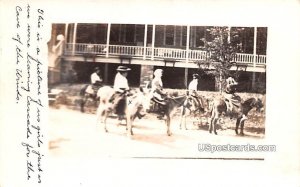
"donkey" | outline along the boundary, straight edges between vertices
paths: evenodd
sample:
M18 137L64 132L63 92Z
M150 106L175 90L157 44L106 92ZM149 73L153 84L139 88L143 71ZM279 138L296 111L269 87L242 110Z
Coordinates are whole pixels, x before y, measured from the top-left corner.
M182 129L182 122L184 125L185 130L187 130L186 123L186 117L189 116L200 117L207 116L207 115L209 111L209 100L204 98L204 97L198 95L196 96L187 96L187 97L184 103L181 107L180 116L180 129Z
M140 90L136 92L132 93L132 95L130 96L125 96L125 100L122 100L125 102L120 102L120 103L117 107L117 114L119 119L123 119L122 118L124 114L126 118L127 132L128 137L133 135L132 130L132 124L133 120L137 117L141 117L142 113L146 113L144 111L149 109L150 101L146 95L142 88L140 88ZM99 89L97 95L100 99L100 102L97 111L97 125L100 120L102 124L103 122L105 132L108 132L106 125L106 122L107 118L112 111L112 106L113 104L109 102L110 99L114 93L114 89L113 88L108 86L104 86Z
M165 123L167 127L167 135L170 136L172 135L170 128L171 120L176 110L176 108L181 107L184 103L186 101L187 97L186 95L181 95L183 96L178 96L174 97L170 96L167 96L164 102L165 102L165 105L162 105L160 104L165 116L166 116ZM154 102L156 102L155 99Z
M246 117L249 112L252 108L257 108L255 109L259 112L263 106L261 99L251 98L250 98L245 101L238 104L234 105L233 110L234 117L237 118L235 131L238 136L238 131L239 125L241 129L240 131L240 135L244 136L243 128L244 130L244 122L247 118ZM211 120L209 128L209 132L212 133L213 130L216 135L217 135L216 126L216 124L220 116L224 111L225 114L227 110L227 106L225 102L224 98L220 98L216 100L215 100L212 105Z
M80 89L79 95L81 96L80 105L80 109L83 114L85 111L85 106L88 100L88 99L92 99L94 104L95 104L95 106L97 105L97 101L98 97L96 92L98 92L93 89L92 85L87 85L89 84L85 85ZM100 86L95 90L100 90L98 89L102 86Z

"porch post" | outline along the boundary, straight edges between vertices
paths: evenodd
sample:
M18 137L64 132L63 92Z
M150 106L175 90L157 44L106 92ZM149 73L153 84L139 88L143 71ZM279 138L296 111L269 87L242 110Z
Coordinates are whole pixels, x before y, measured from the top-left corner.
M229 25L228 30L228 43L230 43L231 37L230 38L231 27Z
M67 38L68 40L67 36L68 32L68 28L69 24L67 23L66 22L65 31L65 37L64 35L65 39L65 42L68 43Z
M109 52L109 45L110 37L111 23L108 23L107 35L106 48L106 58L108 58Z
M144 51L143 58L145 61L146 57L146 53L147 41L147 24L145 24L144 38Z
M67 38L69 24L67 22L65 25L65 32L64 37L65 39L62 52L65 53L66 45L68 42L68 36Z
M155 36L155 24L153 24L152 37L152 45L151 56L151 60L154 60L154 50Z
M190 40L189 42L190 38L190 27L191 26L187 25L187 33L186 48L186 63L188 63L189 57L189 46Z
M76 54L75 53L75 47L77 35L77 23L75 23L74 28L73 41L72 42L73 44L72 55Z
M189 59L189 45L190 41L189 43L190 37L190 25L187 25L187 33L186 48L186 63L188 63ZM184 79L186 87L187 89L188 83L188 68L185 68L185 77Z
M257 41L257 27L254 27L254 41L253 54L254 58L253 59L253 68L254 70L252 74L252 90L255 89L256 85L255 86L256 71L255 73L256 67L256 55L257 51L256 53Z

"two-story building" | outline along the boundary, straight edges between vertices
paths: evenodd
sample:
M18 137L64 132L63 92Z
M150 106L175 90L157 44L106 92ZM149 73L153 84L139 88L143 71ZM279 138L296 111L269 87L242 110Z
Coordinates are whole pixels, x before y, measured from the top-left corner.
M165 88L186 88L193 74L197 72L199 67L196 62L200 60L205 61L208 55L206 51L201 50L204 44L203 39L210 41L215 37L209 32L210 26L172 25L138 24L93 23L68 23L64 24L52 24L52 37L49 43L49 83L66 82L70 81L77 82L89 82L90 76L95 66L101 67L105 84L112 85L116 67L122 64L129 66L132 70L129 74L128 78L130 86L139 86L150 80L153 72L156 68L160 68L164 69L163 83ZM266 81L266 60L267 38L267 27L229 27L229 39L234 36L232 31L239 29L239 38L240 46L243 52L236 54L234 60L239 67L232 67L232 72L239 68L242 73L238 81L243 82L245 86L242 91L247 91L251 90L259 84L265 87ZM204 75L200 78L199 90L215 90L214 77Z

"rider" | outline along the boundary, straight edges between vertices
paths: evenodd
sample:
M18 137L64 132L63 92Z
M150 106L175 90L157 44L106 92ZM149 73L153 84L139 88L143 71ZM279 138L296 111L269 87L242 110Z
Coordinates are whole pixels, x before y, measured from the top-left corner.
M154 72L154 78L151 82L151 92L153 100L159 104L158 106L158 110L159 116L156 118L163 119L164 115L165 115L164 106L166 105L166 101L165 100L167 96L167 95L163 90L163 84L161 79L163 72L163 70L161 69L156 69Z
M165 101L166 95L166 94L163 90L163 84L161 79L163 72L163 70L161 69L156 69L154 72L154 78L151 83L151 93L153 94L153 98L159 103L163 105L166 105Z
M202 100L198 98L197 89L198 91L198 82L199 76L200 75L196 74L191 75L193 76L193 80L189 83L188 88L187 95L189 95L195 98L197 101L200 107L204 109L203 105Z
M90 94L92 97L92 98L96 99L96 94L98 90L102 85L102 79L100 75L101 72L99 67L95 67L93 72L90 77L91 85L86 85L85 89L84 87L86 93Z
M230 76L226 79L226 84L225 93L227 94L224 94L226 103L227 103L227 111L228 113L232 113L233 109L233 105L232 101L235 100L237 100L239 96L238 96L235 94L236 90L236 88L238 84L235 80L235 79Z
M95 73L92 73L90 78L92 86L92 87L94 90L98 90L101 85L102 87L102 81L103 81L101 77L101 72L99 67L95 67L94 72Z
M197 89L198 85L198 81L199 75L197 74L193 74L193 80L189 83L188 88L188 96L191 91L192 96L197 96L197 92L196 92L198 88Z
M115 93L114 93L109 101L113 103L113 107L112 107L117 113L116 109L120 101L124 100L125 96L126 96L126 92L129 91L129 87L127 78L126 78L128 74L128 70L129 72L131 69L125 66L120 66L116 69L118 72L115 77L114 82L114 86L113 86Z

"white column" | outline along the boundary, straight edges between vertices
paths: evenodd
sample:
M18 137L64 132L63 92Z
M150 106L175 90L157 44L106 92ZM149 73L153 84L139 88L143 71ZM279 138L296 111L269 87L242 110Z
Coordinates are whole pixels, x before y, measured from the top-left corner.
M75 52L75 49L76 45L75 47L77 35L77 23L74 24L74 28L73 41L72 40L73 46L72 53L74 56Z
M68 38L67 37L69 24L67 23L66 22L65 29L65 37L64 35L65 39L65 42L68 43L67 39L68 41Z
M153 23L152 37L152 49L151 60L154 60L154 50L155 36L155 26Z
M253 59L253 68L254 70L252 74L252 89L255 88L255 81L256 77L255 73L256 75L255 69L256 71L256 55L257 51L256 53L257 41L257 27L254 27L254 39L253 54L254 58Z
M186 48L186 63L188 63L189 59L189 45L190 41L189 43L190 37L190 25L187 25L187 33Z
M111 23L108 23L107 35L106 48L106 56L108 59L109 51L109 45L110 37Z
M63 47L63 52L64 54L66 47L67 42L68 44L68 38L67 37L69 24L67 22L65 25L65 30L64 39L65 39L63 43L64 44Z
M231 27L229 25L228 30L228 43L230 43L231 38L230 37Z
M145 24L144 38L144 51L143 58L145 61L146 57L146 53L147 41L147 24Z
M186 47L186 63L188 63L189 59L189 45L190 41L189 43L190 37L190 25L187 25L187 32ZM185 75L184 79L186 87L188 86L188 68L185 68Z

